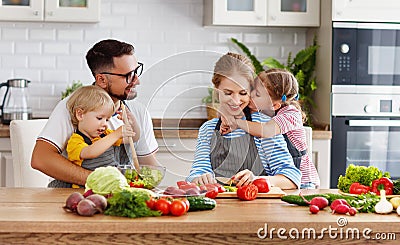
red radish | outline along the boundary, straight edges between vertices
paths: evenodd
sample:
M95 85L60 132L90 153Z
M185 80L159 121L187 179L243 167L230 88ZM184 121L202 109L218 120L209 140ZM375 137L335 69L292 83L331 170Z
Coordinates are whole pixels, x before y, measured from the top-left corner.
M343 204L349 206L350 206L345 199L337 199L333 201L330 206L331 210L335 210L338 205Z
M343 214L347 214L345 213L349 212L349 208L350 210L349 206L348 206L344 204L341 204L337 205L335 209L334 208L333 213Z
M357 211L358 210L354 207L350 207L352 208L349 208L349 214L352 216L356 215Z
M310 204L309 209L312 214L317 214L319 211L319 207L315 205L311 205Z
M324 197L315 197L310 200L312 201L308 201L308 200L304 198L304 197L300 192L299 196L300 195L306 203L310 205L314 205L318 207L321 210L328 206L329 204L328 200Z

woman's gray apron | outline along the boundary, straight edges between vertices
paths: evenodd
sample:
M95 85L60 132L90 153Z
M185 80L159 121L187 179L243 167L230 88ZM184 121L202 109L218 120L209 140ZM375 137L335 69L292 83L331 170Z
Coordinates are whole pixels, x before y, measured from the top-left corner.
M125 149L123 144L119 146L113 146L109 148L102 154L98 157L93 159L85 159L82 163L82 167L89 170L94 170L99 167L112 166L117 167L123 165L129 165L130 161ZM73 184L57 180L52 180L48 185L48 187L53 188L71 188ZM85 135L78 130L76 130L76 133L83 137L86 144L91 145L92 141ZM106 135L100 135L100 137L104 137Z
M212 168L216 177L225 177L229 178L241 171L247 169L251 170L255 176L267 175L262 164L254 141L254 137L248 134L246 134L240 137L232 138L226 138L221 135L219 129L220 131L221 120L219 120L216 126L211 139L211 153L210 155ZM249 111L247 113L244 109L247 120L251 120L251 115Z

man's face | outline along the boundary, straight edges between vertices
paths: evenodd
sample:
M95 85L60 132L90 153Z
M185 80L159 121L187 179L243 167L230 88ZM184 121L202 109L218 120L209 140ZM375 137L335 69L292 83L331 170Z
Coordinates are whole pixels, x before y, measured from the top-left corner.
M138 76L133 74L135 69L139 67L136 57L133 55L124 55L120 57L113 57L114 63L114 67L109 71L105 71L110 73L128 75L126 76L114 75L106 74L107 80L106 90L113 99L114 100L120 100L133 99L137 96L136 85L139 85L140 83ZM128 83L126 82L128 78Z

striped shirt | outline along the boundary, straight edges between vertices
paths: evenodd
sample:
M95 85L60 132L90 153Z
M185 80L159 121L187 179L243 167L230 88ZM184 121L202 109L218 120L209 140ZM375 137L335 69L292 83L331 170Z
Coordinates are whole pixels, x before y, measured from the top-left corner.
M278 135L272 138L264 138L254 137L254 141L258 151L262 165L266 171L267 175L272 176L280 174L285 176L293 182L298 187L300 187L301 173L295 166L284 139L282 135ZM186 179L187 181L191 181L195 178L206 173L213 173L210 157L211 149L211 139L217 123L219 119L215 118L204 123L199 130L197 143L194 161L188 177ZM252 121L257 122L266 122L270 120L270 117L257 112L252 114ZM234 138L242 136L247 133L241 129L237 129L223 136L226 138Z
M291 143L300 151L306 150L307 148L305 130L303 126L302 116L300 112L296 107L290 105L280 109L276 115L272 118L277 124L280 128L282 134L286 134ZM300 166L300 170L302 174L301 184L304 185L311 183L317 187L320 185L320 180L317 171L308 154L302 155Z

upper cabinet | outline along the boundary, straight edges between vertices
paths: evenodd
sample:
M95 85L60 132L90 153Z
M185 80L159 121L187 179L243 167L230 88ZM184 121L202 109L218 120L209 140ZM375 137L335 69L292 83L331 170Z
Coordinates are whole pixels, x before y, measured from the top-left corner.
M320 25L320 0L267 0L268 4L267 11L268 15L267 26L307 26L311 27Z
M60 22L98 22L100 19L100 0L1 0L0 5L0 20L13 21L37 21Z
M320 20L320 4L319 0L205 0L204 17L204 25L228 25L251 26L319 26Z
M332 2L332 21L347 21L370 22L400 22L400 17L399 13L400 5L400 1L396 0L334 0Z

